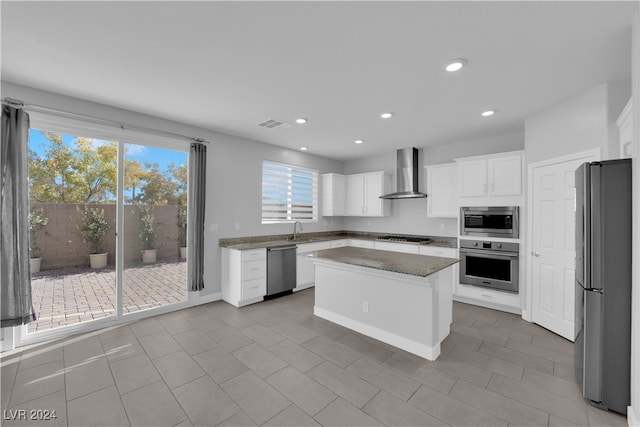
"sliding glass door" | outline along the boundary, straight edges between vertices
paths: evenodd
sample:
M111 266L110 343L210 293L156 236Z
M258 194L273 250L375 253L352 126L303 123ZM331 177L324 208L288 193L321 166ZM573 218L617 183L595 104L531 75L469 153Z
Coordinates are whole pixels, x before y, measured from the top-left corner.
M27 325L27 334L47 333L65 327L79 328L88 322L101 322L125 317L129 314L169 306L187 301L186 271L186 255L188 145L157 143L149 136L143 141L125 142L116 138L95 137L89 132L84 134L42 126L30 129L29 163L30 216L33 302L37 320Z
M125 147L124 160L124 208L123 212L124 234L123 265L124 263L122 307L125 314L186 301L187 297L186 284L186 242L188 153L156 147L126 143Z
M118 142L97 139L80 135L31 128L30 132L29 155L30 237L33 304L37 319L28 325L28 333L40 332L116 315L115 261L116 184Z

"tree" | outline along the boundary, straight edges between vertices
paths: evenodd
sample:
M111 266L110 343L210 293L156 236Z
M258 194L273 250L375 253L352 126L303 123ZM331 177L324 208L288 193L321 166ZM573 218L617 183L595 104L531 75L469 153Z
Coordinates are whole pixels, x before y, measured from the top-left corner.
M125 158L125 173L124 177L125 185L125 193L131 192L131 197L125 201L133 204L139 201L140 196L139 192L148 173L143 168L142 164L138 160L132 161L129 159ZM135 191L138 190L138 195Z
M117 172L116 164L117 152L117 142L111 142L97 144L92 140L80 137L75 140L73 147L65 145L60 134L53 132L42 132L50 144L41 158L35 151L30 151L30 193L31 201L63 203L97 203L110 202L115 200Z
M186 206L187 202L188 178L188 169L187 165L181 165L176 167L174 163L173 163L168 166L168 171L177 185L176 204L182 206Z

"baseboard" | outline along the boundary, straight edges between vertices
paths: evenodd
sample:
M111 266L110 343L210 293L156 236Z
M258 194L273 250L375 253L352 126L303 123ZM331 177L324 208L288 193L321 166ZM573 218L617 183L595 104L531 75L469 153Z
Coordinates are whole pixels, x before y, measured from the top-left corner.
M321 308L314 306L314 315L330 321L365 335L424 358L431 361L435 361L441 352L440 343L433 347L405 338L349 318Z
M628 406L627 409L627 417L628 425L631 427L640 427L640 419L633 406Z
M222 299L222 295L220 291L216 293L210 294L202 296L198 296L194 302L197 306L198 305L214 302Z

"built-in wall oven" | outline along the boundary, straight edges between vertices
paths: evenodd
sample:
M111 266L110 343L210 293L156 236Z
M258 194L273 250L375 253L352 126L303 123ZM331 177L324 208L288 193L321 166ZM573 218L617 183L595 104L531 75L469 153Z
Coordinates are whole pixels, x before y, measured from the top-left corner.
M459 253L460 258L459 279L461 284L480 286L510 292L517 293L519 289L518 281L519 271L519 244L515 242L499 242L461 239Z
M460 234L464 236L498 237L507 238L518 238L519 218L519 207L515 206L501 207L492 207L461 207L460 212Z

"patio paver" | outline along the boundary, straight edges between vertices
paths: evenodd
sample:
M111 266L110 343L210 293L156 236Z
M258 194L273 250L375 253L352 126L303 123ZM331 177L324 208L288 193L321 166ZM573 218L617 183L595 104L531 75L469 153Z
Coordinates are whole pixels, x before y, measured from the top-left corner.
M116 277L115 266L111 265L97 270L84 267L44 270L32 276L32 298L37 320L28 324L28 332L32 333L115 315L115 283ZM128 313L167 305L187 300L186 281L187 262L183 258L160 259L155 264L133 264L124 268L123 303L123 312Z

